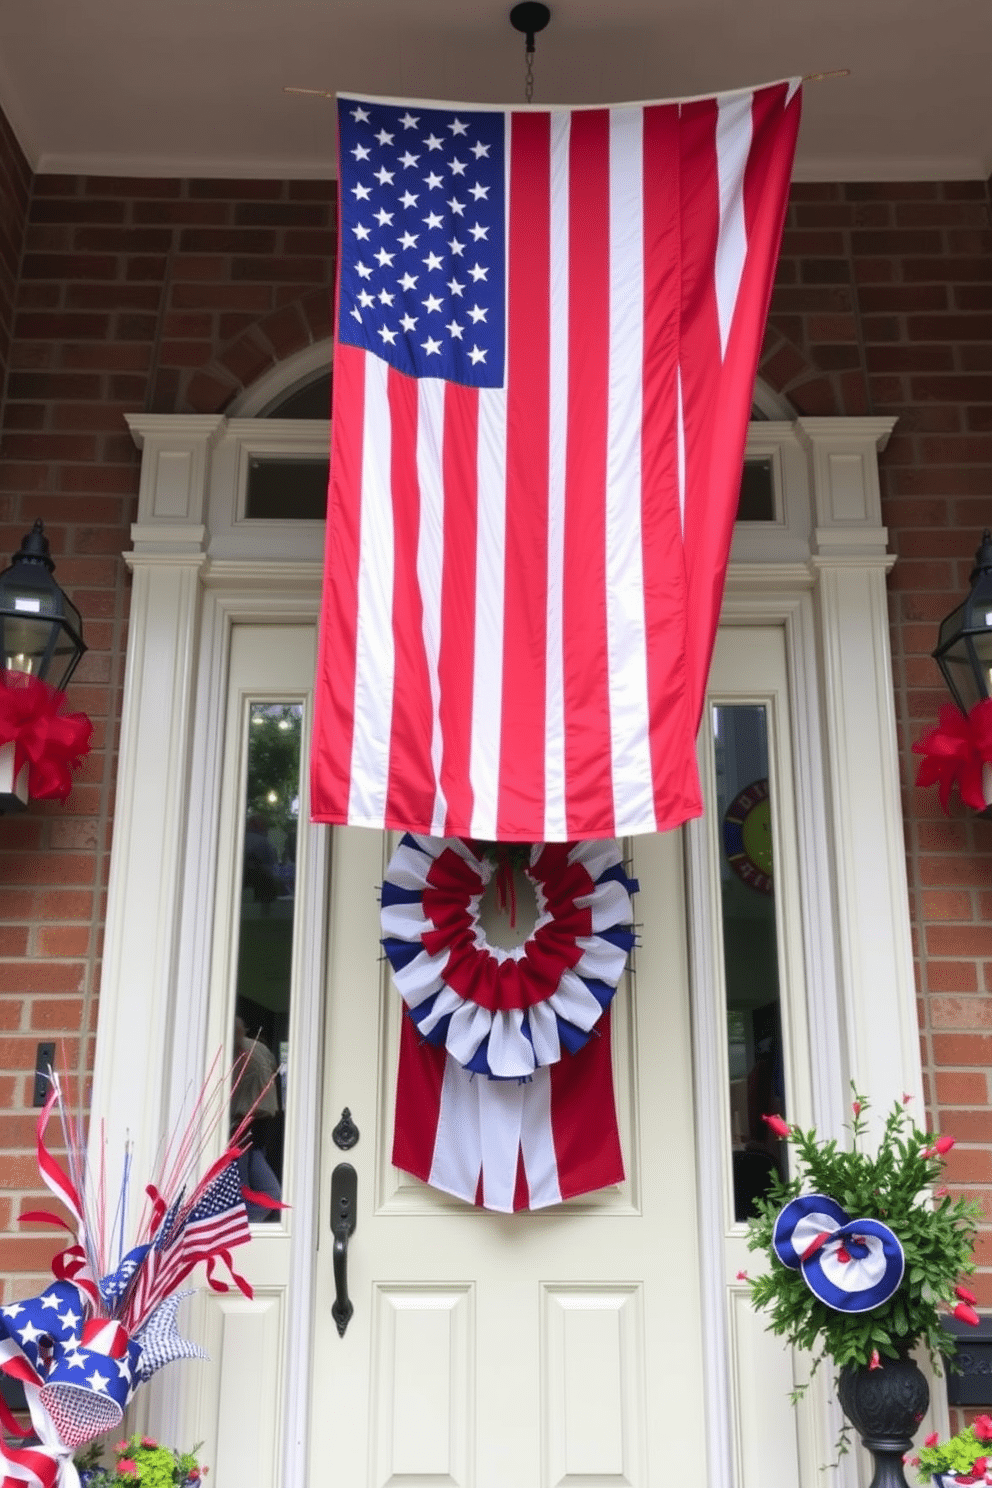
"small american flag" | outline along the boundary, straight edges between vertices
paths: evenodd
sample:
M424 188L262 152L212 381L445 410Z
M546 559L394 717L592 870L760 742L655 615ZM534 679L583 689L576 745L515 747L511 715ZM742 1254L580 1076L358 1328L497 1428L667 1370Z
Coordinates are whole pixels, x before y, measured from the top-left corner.
M230 1249L251 1240L236 1157L209 1181L184 1213L179 1200L168 1211L148 1254L135 1276L134 1287L127 1300L123 1320L129 1331L134 1332L156 1307L170 1295L200 1262L210 1263L215 1257L225 1258Z

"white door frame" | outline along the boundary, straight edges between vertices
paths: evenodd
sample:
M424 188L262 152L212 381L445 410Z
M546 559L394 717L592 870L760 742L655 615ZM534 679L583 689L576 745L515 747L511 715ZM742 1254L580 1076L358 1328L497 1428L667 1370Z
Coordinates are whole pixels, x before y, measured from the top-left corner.
M127 420L143 455L138 516L128 561L134 576L92 1106L112 1133L129 1130L137 1175L148 1171L161 1134L176 1120L186 1083L204 1068L214 878L227 655L232 624L315 619L319 605L323 523L245 521L244 497L251 454L321 454L327 449L327 422L141 414ZM792 745L800 797L800 851L809 1021L814 1051L812 1110L794 1114L839 1135L851 1077L881 1111L907 1091L922 1099L886 608L887 536L881 521L877 462L894 420L871 418L753 422L747 450L771 460L778 508L774 522L737 524L723 621L785 625L793 694ZM285 1485L306 1481L308 1334L315 1218L312 1189L293 1206L294 1262L283 1459ZM300 908L320 932L309 945L301 1013L318 1027L324 950L327 832L312 833L311 903ZM720 1271L703 1259L714 1463L727 1400L724 1307ZM714 1150L714 1038L706 996L695 998L697 1133L700 1155ZM293 1071L300 1170L316 1171L319 1070ZM691 928L711 912L697 823L685 830ZM151 1403L155 1426L168 1441L183 1439L167 1371ZM689 929L696 987L712 980L705 937ZM701 1232L716 1237L714 1202L701 1160Z

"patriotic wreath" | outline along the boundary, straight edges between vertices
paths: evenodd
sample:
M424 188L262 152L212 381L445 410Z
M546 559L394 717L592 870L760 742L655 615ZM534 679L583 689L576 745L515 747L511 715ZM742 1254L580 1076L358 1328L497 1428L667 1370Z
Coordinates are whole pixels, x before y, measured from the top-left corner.
M619 846L614 839L532 845L521 866L534 889L538 919L526 943L510 950L488 944L480 920L481 898L496 869L478 843L404 835L388 867L381 898L382 943L397 987L420 1034L470 1071L502 1079L522 1078L581 1049L612 1000L635 940L631 899L638 886L625 872Z

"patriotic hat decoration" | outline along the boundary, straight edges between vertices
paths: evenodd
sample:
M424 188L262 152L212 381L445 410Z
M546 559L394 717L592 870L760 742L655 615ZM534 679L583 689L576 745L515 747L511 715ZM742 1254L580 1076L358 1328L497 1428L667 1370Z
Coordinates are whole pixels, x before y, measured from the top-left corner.
M524 1079L584 1047L612 1000L635 941L631 897L639 886L626 873L616 840L533 844L523 868L535 891L537 922L525 943L510 950L488 944L480 922L480 902L496 869L477 845L462 839L405 835L394 853L381 890L382 942L396 985L423 1040L438 1046L467 1071L499 1079Z
M233 1283L250 1299L253 1290L232 1266L231 1249L251 1239L244 1198L279 1209L275 1201L242 1188L238 1168L244 1124L198 1182L191 1180L204 1147L226 1106L228 1087L223 1079L203 1088L192 1125L169 1145L158 1181L145 1187L149 1203L139 1229L139 1244L122 1253L129 1180L127 1159L110 1240L105 1233L106 1195L90 1191L84 1147L76 1125L65 1109L57 1076L50 1074L52 1089L39 1121L36 1156L43 1181L72 1217L73 1223L50 1211L24 1213L23 1220L42 1220L68 1230L76 1240L52 1260L55 1281L41 1295L0 1308L0 1372L23 1384L32 1427L23 1428L0 1398L0 1426L27 1444L11 1446L0 1431L1 1488L27 1483L33 1488L79 1488L79 1477L71 1457L75 1449L119 1424L137 1388L172 1359L207 1356L179 1334L176 1319L179 1303L192 1293L177 1290L199 1263L205 1261L209 1286L223 1292L230 1287L215 1274L222 1263ZM68 1173L55 1161L45 1141L46 1127L53 1109L59 1109L68 1155ZM107 1259L116 1246L116 1265Z
M778 1214L771 1239L777 1257L790 1269L799 1270L813 1294L830 1308L846 1313L863 1313L879 1307L894 1295L903 1280L905 1261L902 1245L892 1230L882 1222L868 1218L852 1219L839 1203L824 1195L807 1193L791 1201Z

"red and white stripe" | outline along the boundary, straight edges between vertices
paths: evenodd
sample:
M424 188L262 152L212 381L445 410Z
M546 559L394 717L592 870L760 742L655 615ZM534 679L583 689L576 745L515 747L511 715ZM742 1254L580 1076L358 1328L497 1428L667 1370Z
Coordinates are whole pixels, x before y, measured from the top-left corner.
M753 384L782 226L801 106L796 83L702 100L602 109L507 112L507 357L505 387L481 390L406 377L361 348L337 345L326 576L313 760L312 812L317 820L501 840L566 840L668 829L701 810L694 749L733 527Z
M403 1019L396 1095L392 1163L442 1191L468 1202L501 1212L541 1208L623 1181L624 1171L613 1093L609 1012L604 1013L595 1035L576 1055L537 1069L528 1080L497 1080L471 1074L440 1048L424 1042L408 1017Z

